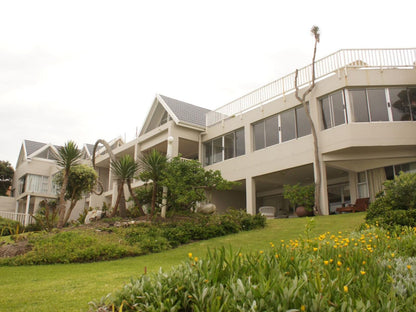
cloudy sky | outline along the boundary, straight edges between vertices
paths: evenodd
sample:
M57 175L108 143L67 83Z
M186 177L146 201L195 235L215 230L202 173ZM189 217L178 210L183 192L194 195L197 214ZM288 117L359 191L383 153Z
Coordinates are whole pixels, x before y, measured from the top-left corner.
M110 140L118 136L131 140L135 136L136 127L140 130L154 98L157 93L211 109L215 109L248 92L310 63L313 45L309 30L314 23L321 28L321 42L318 48L318 59L344 48L393 48L416 47L414 14L416 7L415 0L377 1L311 1L295 0L289 1L199 0L101 1L40 1L0 0L0 160L9 160L14 167L23 140L27 139L60 145L71 139L80 145L102 139Z

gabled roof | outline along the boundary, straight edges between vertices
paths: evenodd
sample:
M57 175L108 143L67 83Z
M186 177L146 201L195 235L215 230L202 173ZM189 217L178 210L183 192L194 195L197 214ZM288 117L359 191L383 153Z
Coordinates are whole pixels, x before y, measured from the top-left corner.
M206 123L205 114L211 110L181 101L162 95L159 95L159 98L163 101L159 101L167 105L175 116L172 116L171 116L175 121L175 117L176 117L179 122L183 122L199 126L205 127Z
M140 135L141 135L155 128L162 119L161 111L166 111L169 116L169 119L174 121L178 125L205 130L205 116L210 110L205 108L181 101L162 95L157 94L150 109L142 128Z
M26 154L25 156L27 157L47 145L47 144L40 142L32 141L28 140L24 140L24 144L23 142L25 148Z

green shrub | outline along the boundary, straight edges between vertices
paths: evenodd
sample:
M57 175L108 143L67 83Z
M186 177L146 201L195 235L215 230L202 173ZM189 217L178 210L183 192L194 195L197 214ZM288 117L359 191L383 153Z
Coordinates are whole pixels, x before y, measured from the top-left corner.
M244 255L238 251L214 250L201 260L190 253L187 261L167 272L161 272L134 278L119 291L98 303L91 304L94 311L104 311L119 310L123 304L123 311L385 311L413 311L416 300L416 259L409 254L406 245L416 245L416 231L411 228L404 228L398 237L382 229L368 227L364 230L345 236L338 232L335 236L327 233L314 238L283 242L270 243L270 249Z
M385 189L384 194L381 194L374 202L370 204L366 217L366 222L373 224L377 223L383 226L390 227L394 227L395 225L406 226L416 226L416 173L401 173L392 180L384 182Z
M0 217L0 236L6 236L11 235L18 234L24 230L24 228L20 222L3 218Z

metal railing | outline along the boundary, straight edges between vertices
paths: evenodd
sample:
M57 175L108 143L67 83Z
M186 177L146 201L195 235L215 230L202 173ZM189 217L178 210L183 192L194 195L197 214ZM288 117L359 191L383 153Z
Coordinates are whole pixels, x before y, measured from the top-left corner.
M330 55L315 62L315 72L316 80L322 79L337 72L345 72L349 68L377 68L381 69L396 68L414 68L416 65L416 48L408 48L406 49L349 49L341 50ZM292 73L259 88L213 111L207 113L206 118L206 125L210 126L227 118L237 115L254 108L271 100L278 98L295 91L295 72ZM298 86L301 88L311 83L311 64L298 70Z
M35 223L35 222L34 218L30 215L29 214L21 213L10 212L0 211L0 217L4 217L3 218L12 220L17 221L26 226L26 225L30 224Z

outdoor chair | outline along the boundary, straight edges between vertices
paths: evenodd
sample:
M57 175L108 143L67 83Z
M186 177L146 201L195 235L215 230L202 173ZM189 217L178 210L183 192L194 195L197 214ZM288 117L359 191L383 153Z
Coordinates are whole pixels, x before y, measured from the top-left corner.
M274 206L263 206L259 208L259 211L261 215L266 216L266 218L275 218L275 210L276 210Z
M368 207L369 203L369 198L357 198L355 204L349 204L349 205L344 207L340 207L336 208L336 212L340 213L345 212L354 212L352 213L366 211Z

